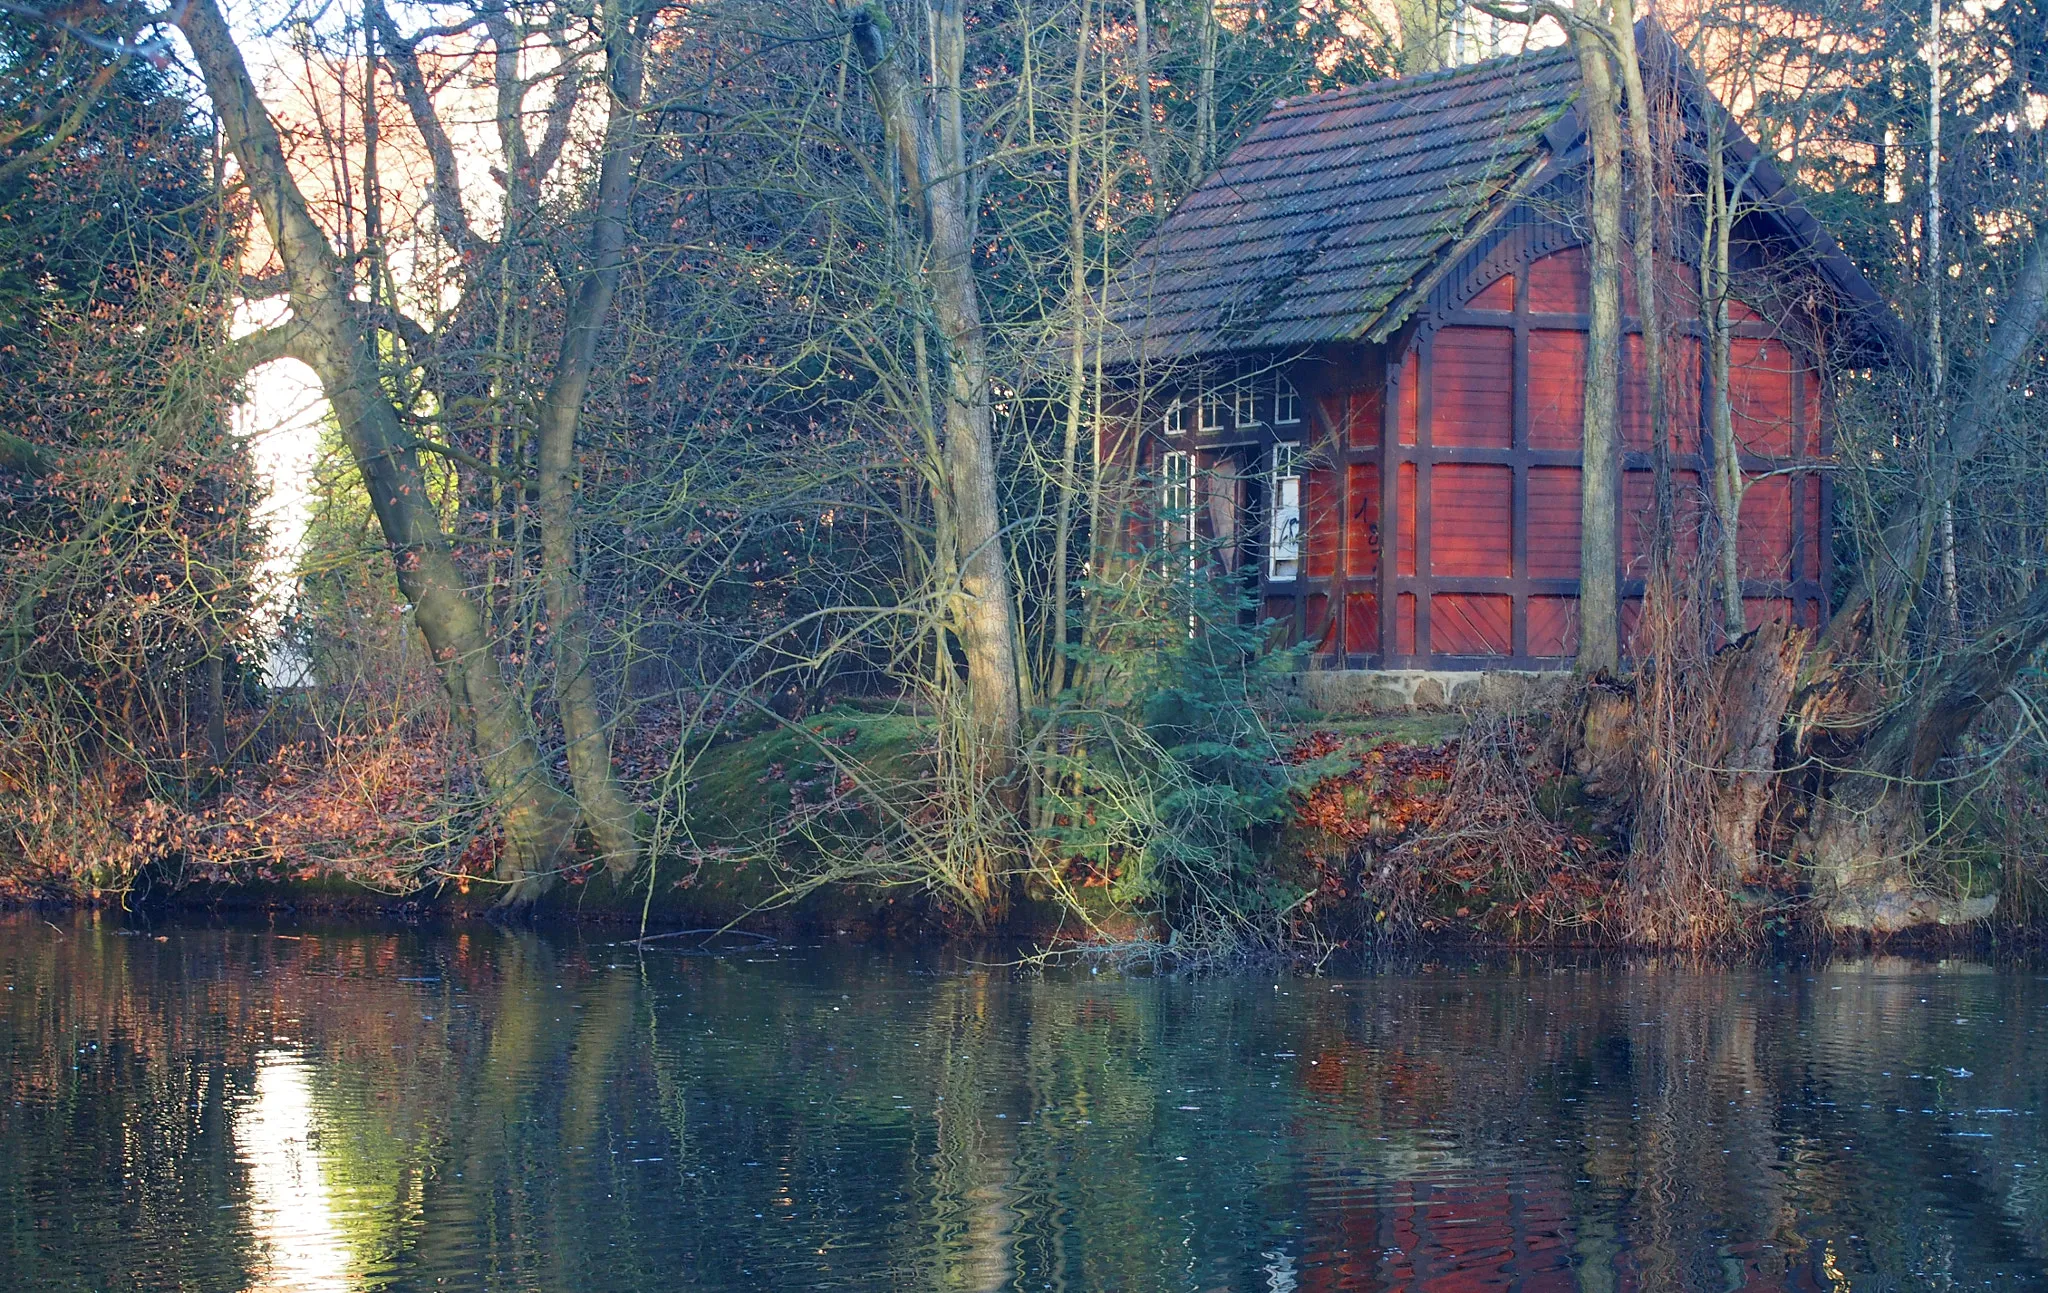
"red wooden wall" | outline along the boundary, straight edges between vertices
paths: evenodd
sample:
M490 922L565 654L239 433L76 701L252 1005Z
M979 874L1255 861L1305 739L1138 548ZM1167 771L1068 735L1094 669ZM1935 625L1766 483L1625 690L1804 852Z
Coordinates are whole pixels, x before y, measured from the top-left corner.
M1314 448L1305 482L1305 569L1297 587L1269 583L1266 614L1296 627L1302 639L1313 642L1328 664L1379 653L1380 617L1379 557L1384 383L1373 353L1347 353L1337 381L1298 380L1308 405L1308 433Z
M1576 652L1587 281L1583 250L1572 247L1513 268L1466 302L1416 331L1394 372L1383 376L1376 355L1301 377L1321 451L1308 478L1306 579L1268 588L1268 614L1293 622L1330 662L1391 667L1561 667ZM1752 624L1777 615L1816 625L1824 607L1825 482L1819 470L1798 471L1824 454L1819 383L1812 367L1754 313L1739 309L1730 376L1734 429L1749 487L1742 506L1737 551ZM1620 525L1625 635L1632 631L1640 604L1652 503L1648 400L1638 335L1626 337L1621 402L1624 497ZM1701 343L1694 328L1668 348L1666 365L1681 562L1695 559L1705 483ZM1683 270L1674 265L1666 300L1682 300ZM1383 553L1381 515L1393 516L1393 552Z

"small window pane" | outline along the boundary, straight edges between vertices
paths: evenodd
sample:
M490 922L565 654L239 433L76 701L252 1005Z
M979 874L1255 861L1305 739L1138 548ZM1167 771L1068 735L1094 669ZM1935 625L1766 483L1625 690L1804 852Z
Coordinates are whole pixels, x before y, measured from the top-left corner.
M1274 397L1274 423L1279 426L1300 423L1299 402L1298 394L1289 380L1284 376L1277 376Z

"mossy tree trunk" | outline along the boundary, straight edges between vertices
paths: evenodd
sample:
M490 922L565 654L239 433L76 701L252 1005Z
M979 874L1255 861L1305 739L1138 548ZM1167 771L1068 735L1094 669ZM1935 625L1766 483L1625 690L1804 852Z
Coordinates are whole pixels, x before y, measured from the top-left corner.
M525 708L500 676L481 610L469 594L428 492L416 449L381 381L371 327L350 298L348 278L291 175L283 145L216 0L191 0L179 20L204 77L225 138L255 199L284 267L295 326L293 353L317 373L363 482L394 561L398 583L442 672L457 720L472 741L506 832L507 846L497 865L512 903L529 901L572 850L577 819L575 801L556 784L541 755Z
M639 856L635 808L616 778L592 667L592 648L583 583L576 564L579 490L577 436L602 328L618 286L630 216L647 23L629 0L612 0L602 6L609 94L590 250L591 266L571 303L557 368L538 412L537 472L543 589L549 615L557 708L563 727L572 786L584 819L613 877L625 878L637 868Z

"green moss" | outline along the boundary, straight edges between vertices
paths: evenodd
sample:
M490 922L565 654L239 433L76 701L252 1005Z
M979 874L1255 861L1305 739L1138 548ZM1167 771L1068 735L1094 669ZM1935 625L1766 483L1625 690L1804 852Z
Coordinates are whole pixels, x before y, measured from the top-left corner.
M902 712L868 712L848 706L837 706L793 724L771 724L737 732L704 751L695 764L686 792L685 807L693 838L702 847L752 848L773 840L798 802L817 804L835 792L842 776L850 776L857 787L853 800L889 794L921 777L928 767L924 749L931 724L927 718ZM844 813L845 832L857 836L873 829L866 811Z
M1601 826L1581 777L1566 775L1539 779L1535 789L1535 806L1543 816L1576 835L1593 836L1600 832Z

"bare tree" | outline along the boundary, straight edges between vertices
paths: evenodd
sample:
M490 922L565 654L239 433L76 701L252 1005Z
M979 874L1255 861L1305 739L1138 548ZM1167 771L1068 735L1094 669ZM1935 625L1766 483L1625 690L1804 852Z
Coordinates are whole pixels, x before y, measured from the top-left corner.
M961 103L966 34L959 0L941 0L932 8L933 78L927 93L914 94L893 51L887 18L872 7L855 12L852 32L911 207L919 222L925 249L918 260L944 350L943 421L944 488L948 503L941 530L941 556L959 582L951 607L966 659L972 709L989 743L988 779L1016 802L1011 776L1021 723L1019 664L1011 584L997 484L990 392L988 339L973 261L978 202Z

